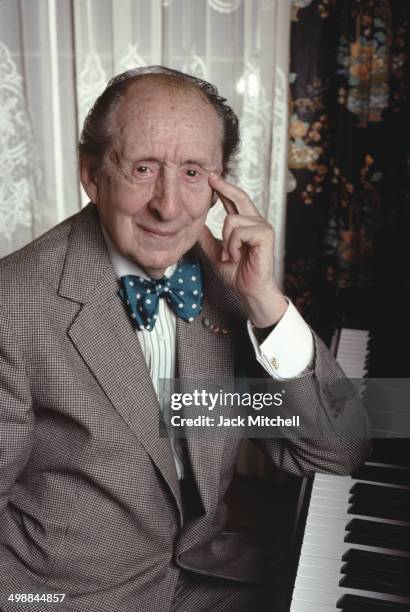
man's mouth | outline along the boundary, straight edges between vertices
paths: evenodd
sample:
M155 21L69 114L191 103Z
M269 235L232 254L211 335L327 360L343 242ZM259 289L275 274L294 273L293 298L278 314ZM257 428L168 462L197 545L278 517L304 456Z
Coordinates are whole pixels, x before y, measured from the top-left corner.
M171 237L175 236L179 232L177 231L167 231L161 230L157 228L153 228L141 225L140 227L145 231L151 234L162 237Z

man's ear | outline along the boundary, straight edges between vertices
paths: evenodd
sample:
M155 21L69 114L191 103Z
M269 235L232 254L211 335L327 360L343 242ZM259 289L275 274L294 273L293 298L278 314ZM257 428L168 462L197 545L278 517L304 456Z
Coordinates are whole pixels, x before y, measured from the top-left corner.
M83 156L80 159L80 177L81 183L85 191L91 202L98 205L98 188L97 184L96 179L97 172L95 166L95 160L89 157Z

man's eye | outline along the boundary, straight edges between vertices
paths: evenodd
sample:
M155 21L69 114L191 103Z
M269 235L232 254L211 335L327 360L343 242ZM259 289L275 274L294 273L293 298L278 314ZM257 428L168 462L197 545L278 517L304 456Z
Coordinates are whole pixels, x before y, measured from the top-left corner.
M141 165L143 166L137 166L136 170L138 173L145 174L149 172L149 168L146 166Z
M187 176L191 178L195 178L195 177L199 176L199 172L193 169L190 169L186 171Z

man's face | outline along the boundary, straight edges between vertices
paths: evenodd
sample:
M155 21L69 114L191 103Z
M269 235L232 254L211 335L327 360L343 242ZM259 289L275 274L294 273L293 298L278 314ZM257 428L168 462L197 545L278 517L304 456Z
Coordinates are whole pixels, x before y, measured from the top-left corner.
M91 178L87 162L82 163L82 181L90 199L97 205L102 223L119 252L137 263L152 277L160 277L168 266L178 261L196 242L201 232L212 201L212 191L208 183L209 173L222 171L222 124L213 107L195 91L145 80L130 87L116 108L112 118L112 143L105 155L100 169Z

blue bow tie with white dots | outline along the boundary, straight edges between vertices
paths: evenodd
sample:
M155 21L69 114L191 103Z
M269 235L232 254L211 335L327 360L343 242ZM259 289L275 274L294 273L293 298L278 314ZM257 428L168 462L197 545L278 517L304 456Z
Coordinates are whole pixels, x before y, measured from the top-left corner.
M129 275L121 277L121 288L118 293L128 308L132 322L137 329L152 331L157 320L159 307L159 298L163 297L177 316L188 322L192 322L202 309L202 272L199 262L188 261L178 265L173 275L169 279L165 276L159 279L146 279L139 276Z

